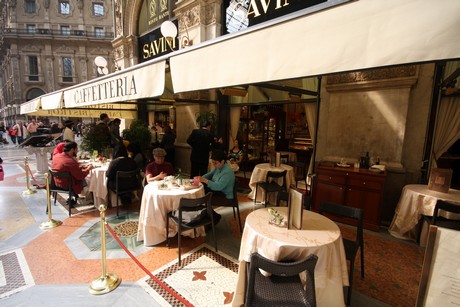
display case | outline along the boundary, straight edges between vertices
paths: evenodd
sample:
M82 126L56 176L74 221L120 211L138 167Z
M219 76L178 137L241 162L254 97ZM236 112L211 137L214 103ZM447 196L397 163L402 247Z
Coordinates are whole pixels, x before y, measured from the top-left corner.
M252 162L256 163L267 160L267 153L275 151L278 142L284 140L285 136L284 124L285 122L285 113L281 107L274 110L246 107L246 110L241 112L240 133L243 140L243 147L246 151L248 162Z

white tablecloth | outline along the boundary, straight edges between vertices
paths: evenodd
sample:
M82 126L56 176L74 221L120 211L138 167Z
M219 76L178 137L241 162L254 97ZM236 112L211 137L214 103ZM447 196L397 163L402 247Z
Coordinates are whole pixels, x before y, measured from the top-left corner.
M438 199L460 204L460 190L450 189L448 193L445 193L429 190L427 185L411 184L404 187L399 201L396 208L394 217L390 226L389 231L390 234L397 238L416 241L418 237L418 224L422 216L423 215L432 216L434 211L435 206ZM448 218L460 218L460 217L454 214L445 214L444 216Z
M269 259L276 261L290 260L295 261L307 258L311 254L318 255L318 261L315 270L315 281L317 306L344 306L343 286L348 286L347 264L340 230L336 224L326 217L304 209L302 230L289 230L285 227L278 227L268 223L269 214L266 208L262 208L251 213L247 217L241 242L239 258L239 266L237 286L232 306L239 306L244 303L244 297L246 277L246 263L250 261L251 254L256 252ZM287 207L281 207L277 210L287 218Z
M106 174L108 167L108 163L106 164L92 169L86 178L88 190L90 192L92 192L93 196L94 205L97 209L100 204L108 205L108 193L106 181L107 181ZM115 202L111 205L115 206Z
M173 188L165 190L158 189L158 183L153 182L146 185L143 192L140 212L137 239L139 241L143 241L145 246L150 246L160 244L166 240L166 225L167 213L172 211L178 209L180 200L182 197L189 198L198 198L204 196L204 189L202 185L201 186L191 190L183 190L179 188ZM178 233L174 223L170 222L169 236L172 237ZM197 236L205 236L205 229L202 227L197 230ZM193 230L190 231L183 234L193 236Z
M295 183L295 179L293 167L288 165L282 164L278 167L272 166L268 163L262 163L255 166L250 179L249 186L251 190L248 196L250 198L255 199L256 183L260 181L265 181L268 171L279 172L283 172L281 171L287 170L286 179L286 188L289 189L290 185ZM257 193L257 201L262 201L264 198L264 192L260 187ZM270 193L268 201L274 204L276 200L276 193ZM280 185L282 183L282 179L278 179L277 181Z

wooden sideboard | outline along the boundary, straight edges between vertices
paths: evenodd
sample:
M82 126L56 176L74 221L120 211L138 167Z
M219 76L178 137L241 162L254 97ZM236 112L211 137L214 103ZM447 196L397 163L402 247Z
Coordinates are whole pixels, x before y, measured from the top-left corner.
M325 200L339 204L363 209L364 213L364 220L363 227L370 230L379 231L380 223L380 216L384 184L386 176L386 172L381 174L372 172L366 169L354 169L353 166L346 168L330 166L318 166L317 168L313 196L313 210L318 211L322 200ZM334 219L339 222L352 223L345 219Z

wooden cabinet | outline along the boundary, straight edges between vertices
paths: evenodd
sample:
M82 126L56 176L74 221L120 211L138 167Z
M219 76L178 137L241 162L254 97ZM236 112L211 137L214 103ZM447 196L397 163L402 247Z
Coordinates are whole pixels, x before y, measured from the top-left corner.
M363 169L345 168L325 166L320 166L317 168L316 181L314 185L313 202L313 210L318 211L322 200L326 200L332 202L344 205L363 209L364 213L364 228L376 231L379 231L381 206L386 173L378 174ZM338 221L347 223L347 220L338 220Z

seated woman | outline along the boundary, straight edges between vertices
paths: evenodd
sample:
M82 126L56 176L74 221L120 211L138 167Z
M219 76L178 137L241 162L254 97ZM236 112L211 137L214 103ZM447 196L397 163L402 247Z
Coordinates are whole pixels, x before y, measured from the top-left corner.
M195 177L201 182L206 185L205 188L206 192L212 192L213 194L211 200L212 206L217 206L228 203L231 200L233 200L233 190L235 182L235 175L232 169L226 162L226 156L223 150L214 150L212 153L211 158L214 169L203 176ZM222 216L214 212L214 223L217 224Z
M233 171L236 172L238 171L243 160L243 150L239 148L239 143L238 139L234 139L234 147L229 151L228 158L229 162L230 160L230 165Z
M107 186L110 190L115 191L116 189L116 177L117 171L130 171L138 169L136 162L132 159L128 157L127 151L124 145L121 143L114 148L113 159L110 163L108 169L106 173L107 181ZM119 186L126 190L133 188L140 187L140 183L136 180L133 180L129 178L119 178ZM120 197L123 204L129 204L131 201L131 194L122 194L127 196Z
M166 176L173 175L174 173L172 164L168 162L165 162L166 151L162 148L154 148L153 153L154 161L147 165L146 170L146 176L147 182L151 182L164 179Z
M132 142L127 146L127 150L129 155L136 163L138 168L143 172L145 172L145 168L147 164L147 160L143 153L142 152L140 146L138 142Z

